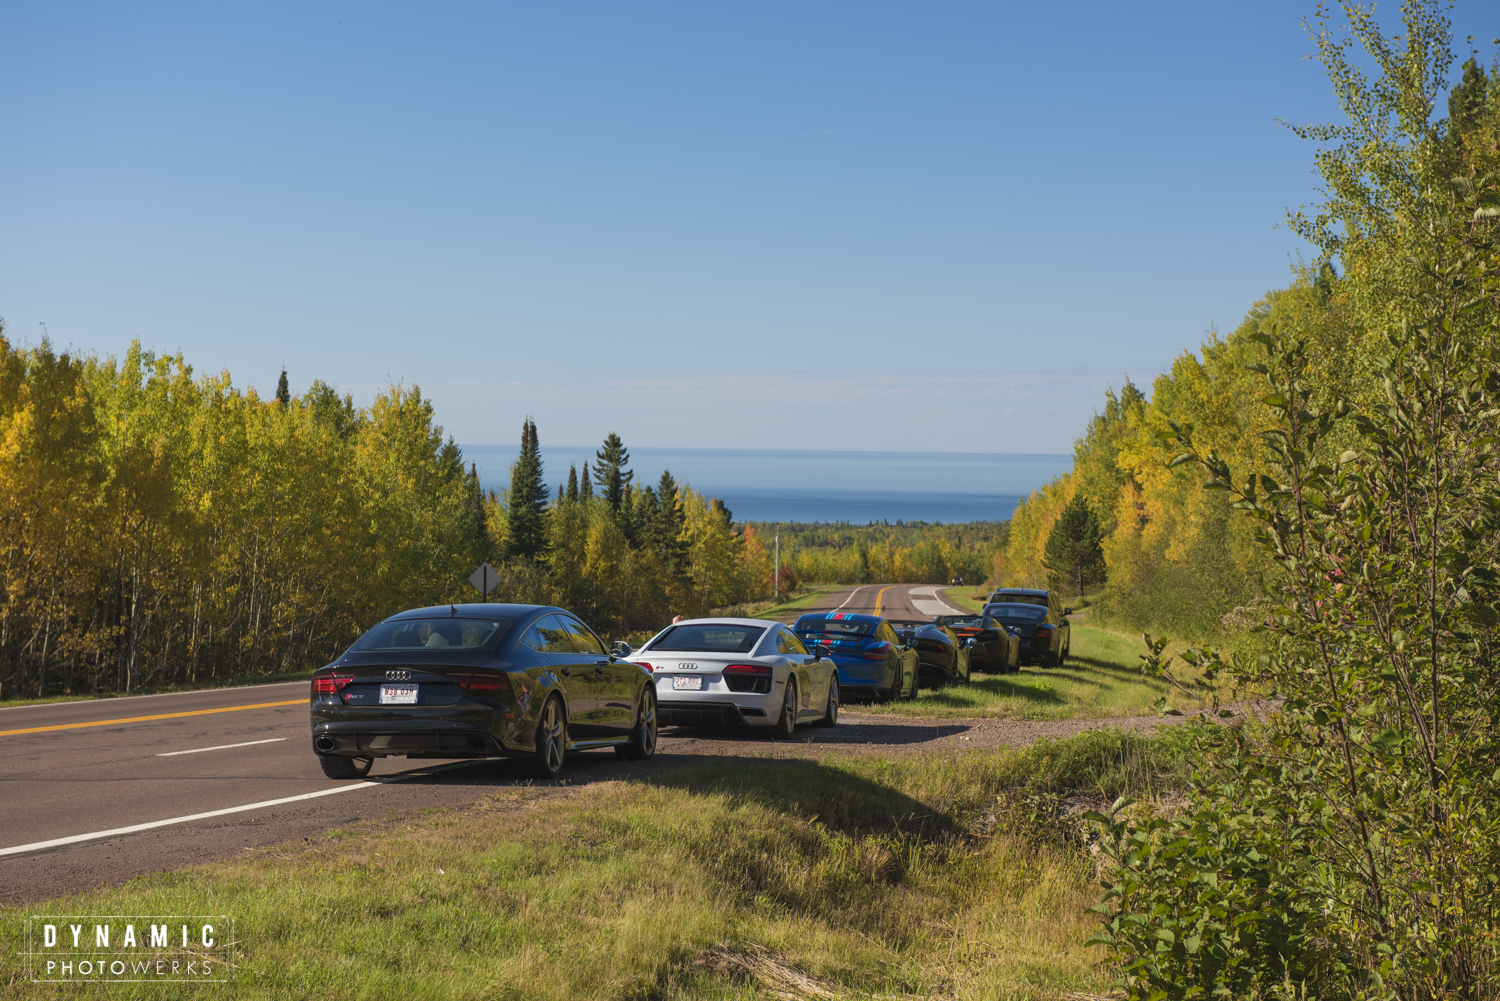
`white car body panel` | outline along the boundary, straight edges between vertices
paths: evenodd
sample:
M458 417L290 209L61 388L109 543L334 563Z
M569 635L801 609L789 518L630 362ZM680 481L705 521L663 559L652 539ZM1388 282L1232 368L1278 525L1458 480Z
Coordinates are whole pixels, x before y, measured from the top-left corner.
M831 658L815 659L811 653L787 652L778 648L783 636L791 638L801 650L807 649L783 622L737 618L684 619L678 626L719 624L757 627L765 630L748 654L711 651L655 651L652 646L668 632L664 630L627 658L632 662L649 665L654 677L660 724L705 726L726 725L774 726L779 718L788 678L796 679L799 724L825 717L830 685L836 674ZM724 675L724 668L731 664L756 664L772 668L770 691L763 693L732 690ZM701 678L701 690L675 687L676 678Z

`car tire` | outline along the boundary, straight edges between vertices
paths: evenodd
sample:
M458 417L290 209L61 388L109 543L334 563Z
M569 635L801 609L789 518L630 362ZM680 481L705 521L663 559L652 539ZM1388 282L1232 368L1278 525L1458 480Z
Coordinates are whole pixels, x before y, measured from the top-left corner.
M567 738L566 723L560 699L553 697L548 700L540 712L535 739L535 747L530 761L532 774L537 778L555 780L560 776L565 758Z
M369 772L373 763L373 758L357 758L339 755L326 755L318 754L318 759L323 772L330 779L343 780L364 778Z
M914 701L918 696L920 689L921 671L920 662L914 670L912 675L910 689L903 696L906 701Z
M794 735L797 723L797 699L796 682L794 677L788 676L785 685L785 692L782 709L777 721L773 728L772 739L789 739Z
M839 706L838 699L838 684L837 679L833 677L830 681L829 695L824 717L817 721L812 725L825 728L837 726Z
M615 747L617 755L626 760L640 761L649 759L655 754L658 736L658 721L654 691L648 685L644 691L637 717L629 743Z

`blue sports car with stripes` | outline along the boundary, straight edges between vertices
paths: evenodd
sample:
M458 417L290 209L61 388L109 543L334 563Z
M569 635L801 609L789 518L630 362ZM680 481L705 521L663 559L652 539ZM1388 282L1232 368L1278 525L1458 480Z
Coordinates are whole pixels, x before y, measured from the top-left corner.
M885 618L867 614L848 612L808 613L800 617L792 629L808 648L816 646L831 658L837 671L840 695L843 701L861 700L884 701L915 698L920 684L918 652L904 642Z

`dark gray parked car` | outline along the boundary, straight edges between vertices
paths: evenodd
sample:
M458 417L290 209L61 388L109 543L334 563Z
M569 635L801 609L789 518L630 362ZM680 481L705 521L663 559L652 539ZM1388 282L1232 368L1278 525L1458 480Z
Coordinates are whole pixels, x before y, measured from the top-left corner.
M611 655L597 636L575 616L557 607L501 604L463 604L414 609L394 615L372 628L335 661L314 673L311 695L312 745L326 775L339 780L367 775L375 757L403 755L409 758L472 758L507 756L528 759L538 776L556 778L568 752L610 747L623 757L642 759L654 755L658 735L655 695L650 671Z

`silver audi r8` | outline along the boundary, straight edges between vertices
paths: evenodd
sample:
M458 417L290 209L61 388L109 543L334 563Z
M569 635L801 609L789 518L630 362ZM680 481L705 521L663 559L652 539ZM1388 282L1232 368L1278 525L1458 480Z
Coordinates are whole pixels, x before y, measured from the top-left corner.
M789 737L802 722L834 727L838 720L839 690L833 662L819 651L810 652L799 637L782 623L766 620L730 618L702 618L674 623L628 656L630 660L649 670L655 680L659 725L696 726L771 726L775 737Z

